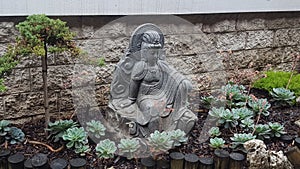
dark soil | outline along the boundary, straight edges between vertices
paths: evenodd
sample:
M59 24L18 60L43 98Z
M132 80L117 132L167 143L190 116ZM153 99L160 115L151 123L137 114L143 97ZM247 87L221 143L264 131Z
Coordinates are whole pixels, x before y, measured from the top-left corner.
M213 157L213 151L208 144L208 137L206 137L207 132L201 133L201 132L209 129L212 123L207 123L207 116L208 110L197 107L192 108L197 114L199 119L195 126L189 135L188 143L170 151L179 151L185 153L194 153L200 157ZM270 109L270 115L267 117L261 117L260 123L277 122L284 124L286 132L294 138L298 136L299 127L294 124L295 121L300 119L300 107L299 106L287 107L284 108L280 107ZM62 158L69 160L76 157L80 157L71 150L65 148L61 151L56 153L49 151L49 149L40 145L34 145L26 142L22 144L10 145L9 146L13 153L18 152L24 153L25 157L28 158L32 157L35 153L46 153L51 162L55 158ZM22 129L26 135L27 140L36 140L47 144L51 146L55 149L59 148L63 144L59 143L54 143L47 139L44 133L44 122L42 118L19 126ZM94 166L102 165L110 167L112 166L117 169L122 168L127 168L129 169L138 168L136 160L128 160L122 157L117 156L113 159L109 160L99 161L98 162L94 150L83 157L88 161L88 168L94 168ZM283 142L280 138L273 138L270 140L266 140L265 142L268 148L272 150L281 150L285 151L292 144ZM227 129L222 129L222 137L229 143L230 138L234 134ZM264 97L268 97L268 95L262 91L250 91L256 96L260 98ZM95 143L91 142L90 144L92 151L94 149ZM225 148L227 151L232 152L231 148ZM167 159L167 155L160 157Z

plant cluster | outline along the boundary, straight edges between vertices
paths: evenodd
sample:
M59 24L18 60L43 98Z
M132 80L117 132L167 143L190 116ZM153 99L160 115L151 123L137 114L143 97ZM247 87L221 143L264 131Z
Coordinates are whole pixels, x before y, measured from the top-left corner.
M77 153L81 155L83 155L87 152L89 151L89 146L87 145L88 141L87 134L84 129L83 127L74 127L66 130L62 136L63 140L67 142L66 147L70 149L70 148L74 148L75 149L75 153Z
M134 157L134 153L137 152L140 147L140 144L138 139L134 138L132 139L121 139L119 144L118 145L118 149L119 147L120 154L125 156L129 159L135 158Z
M57 142L62 139L62 137L66 132L69 128L73 128L78 126L78 123L73 121L74 120L59 120L52 123L51 121L48 125L48 129L45 130L49 131L49 135L48 138L54 138L54 142Z
M267 99L259 99L252 95L248 96L245 88L241 85L237 85L230 83L221 89L225 95L224 99L219 101L226 103L224 107L212 107L210 111L209 110L209 115L216 120L217 127L212 127L208 132L211 138L209 142L210 147L215 148L220 148L224 147L225 141L221 138L217 138L222 136L220 129L221 128L230 132L234 135L230 138L231 142L231 148L236 149L242 149L243 143L252 139L258 138L259 139L268 139L272 137L280 137L283 133L285 135L284 126L278 123L258 124L261 115L265 116L269 116L269 109L271 106ZM242 130L242 133L237 132Z
M95 149L96 150L96 154L97 154L99 158L110 159L108 158L113 158L114 156L114 154L117 150L117 148L114 142L108 139L106 139L101 141L97 144L97 145Z
M10 127L10 122L6 120L1 120L0 123L0 137L6 139L4 140L9 141L10 144L14 144L22 142L25 140L25 136L24 132L20 129L16 127Z
M267 71L263 74L265 74L264 78L259 79L254 82L253 85L254 88L262 89L272 92L274 88L284 88L288 89L293 92L294 92L295 96L298 97L300 96L300 74L299 74L295 72L275 71Z

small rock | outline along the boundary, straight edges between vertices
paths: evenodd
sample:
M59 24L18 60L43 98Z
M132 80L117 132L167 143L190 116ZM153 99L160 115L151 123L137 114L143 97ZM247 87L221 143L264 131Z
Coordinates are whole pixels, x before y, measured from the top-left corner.
M300 127L300 119L296 121L295 120L295 124L299 127Z
M245 149L248 151L247 156L247 160L250 164L249 169L293 169L292 165L282 151L277 152L275 151L270 151L266 149L266 146L262 140L259 140L255 139L253 140L247 141L244 145Z

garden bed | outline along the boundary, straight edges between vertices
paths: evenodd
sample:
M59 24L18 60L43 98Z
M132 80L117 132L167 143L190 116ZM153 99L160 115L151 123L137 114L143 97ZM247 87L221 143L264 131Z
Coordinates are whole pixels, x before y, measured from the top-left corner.
M46 138L44 131L44 119L36 119L36 120L17 126L23 130L26 135L26 141L23 143L12 145L8 145L8 149L10 149L12 153L21 152L26 158L30 158L38 153L42 153L47 154L50 161L54 160L56 158L62 158L68 161L73 158L81 157L72 150L65 148L61 151L57 152L52 152L44 146L29 143L28 141L37 141L45 143L57 150L62 144L52 142ZM209 144L209 140L203 140L203 138L209 138L202 135L201 134L204 125L206 126L205 122L207 122L208 110L203 108L193 108L196 113L197 111L198 120L188 137L188 143L169 151L170 152L182 152L183 154L187 154L191 153L195 154L199 157L214 157L214 149L210 148ZM261 117L260 122L264 123L271 122L277 122L284 124L285 130L290 137L297 138L300 127L295 125L295 121L300 120L300 107L296 105L291 107L275 107L273 106L269 109L270 115ZM141 163L134 160L128 160L124 157L116 156L114 158L106 160L98 160L95 150L96 144L89 140L91 151L85 154L87 155L84 157L87 161L87 168L93 168L100 165L109 167L120 168L139 168ZM285 142L280 138L275 138L275 137L264 141L268 149L277 151L281 150L286 151L288 147L292 147L292 143ZM234 135L225 128L221 128L222 138L226 141L224 149L231 153L235 151L229 147L230 138ZM259 90L252 90L251 93L260 98L269 98L266 92L263 92ZM164 159L169 160L169 156L165 154L158 157ZM72 120L77 121L76 116L74 116ZM247 168L247 164L245 161L244 168ZM53 121L58 119L52 119Z

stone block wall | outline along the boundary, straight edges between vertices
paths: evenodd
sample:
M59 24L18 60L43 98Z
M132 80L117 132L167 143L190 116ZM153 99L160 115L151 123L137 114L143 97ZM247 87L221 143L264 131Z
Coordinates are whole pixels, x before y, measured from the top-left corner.
M114 67L128 47L130 36L135 27L144 22L153 22L160 27L165 35L165 46L167 59L171 65L184 74L193 82L195 88L199 93L212 91L218 89L229 80L234 80L243 84L248 84L252 72L264 70L268 67L281 70L290 70L294 56L300 53L300 12L291 12L287 13L252 13L230 14L188 15L172 16L153 16L149 17L141 16L135 16L133 20L119 16L73 16L55 17L67 22L71 29L77 33L76 42L92 58L105 57L106 66L97 68L95 81L96 89L96 97L98 106L106 106L108 101L110 84ZM0 95L0 119L29 119L43 114L43 98L41 70L39 58L23 58L21 62L4 80L8 90ZM71 82L73 77L74 65L81 63L80 59L51 55L49 59L48 83L50 106L50 112L56 115L70 113L74 110L72 95L72 86ZM14 26L19 22L25 20L25 17L0 17L0 55L4 53L8 44L13 42L18 33Z

